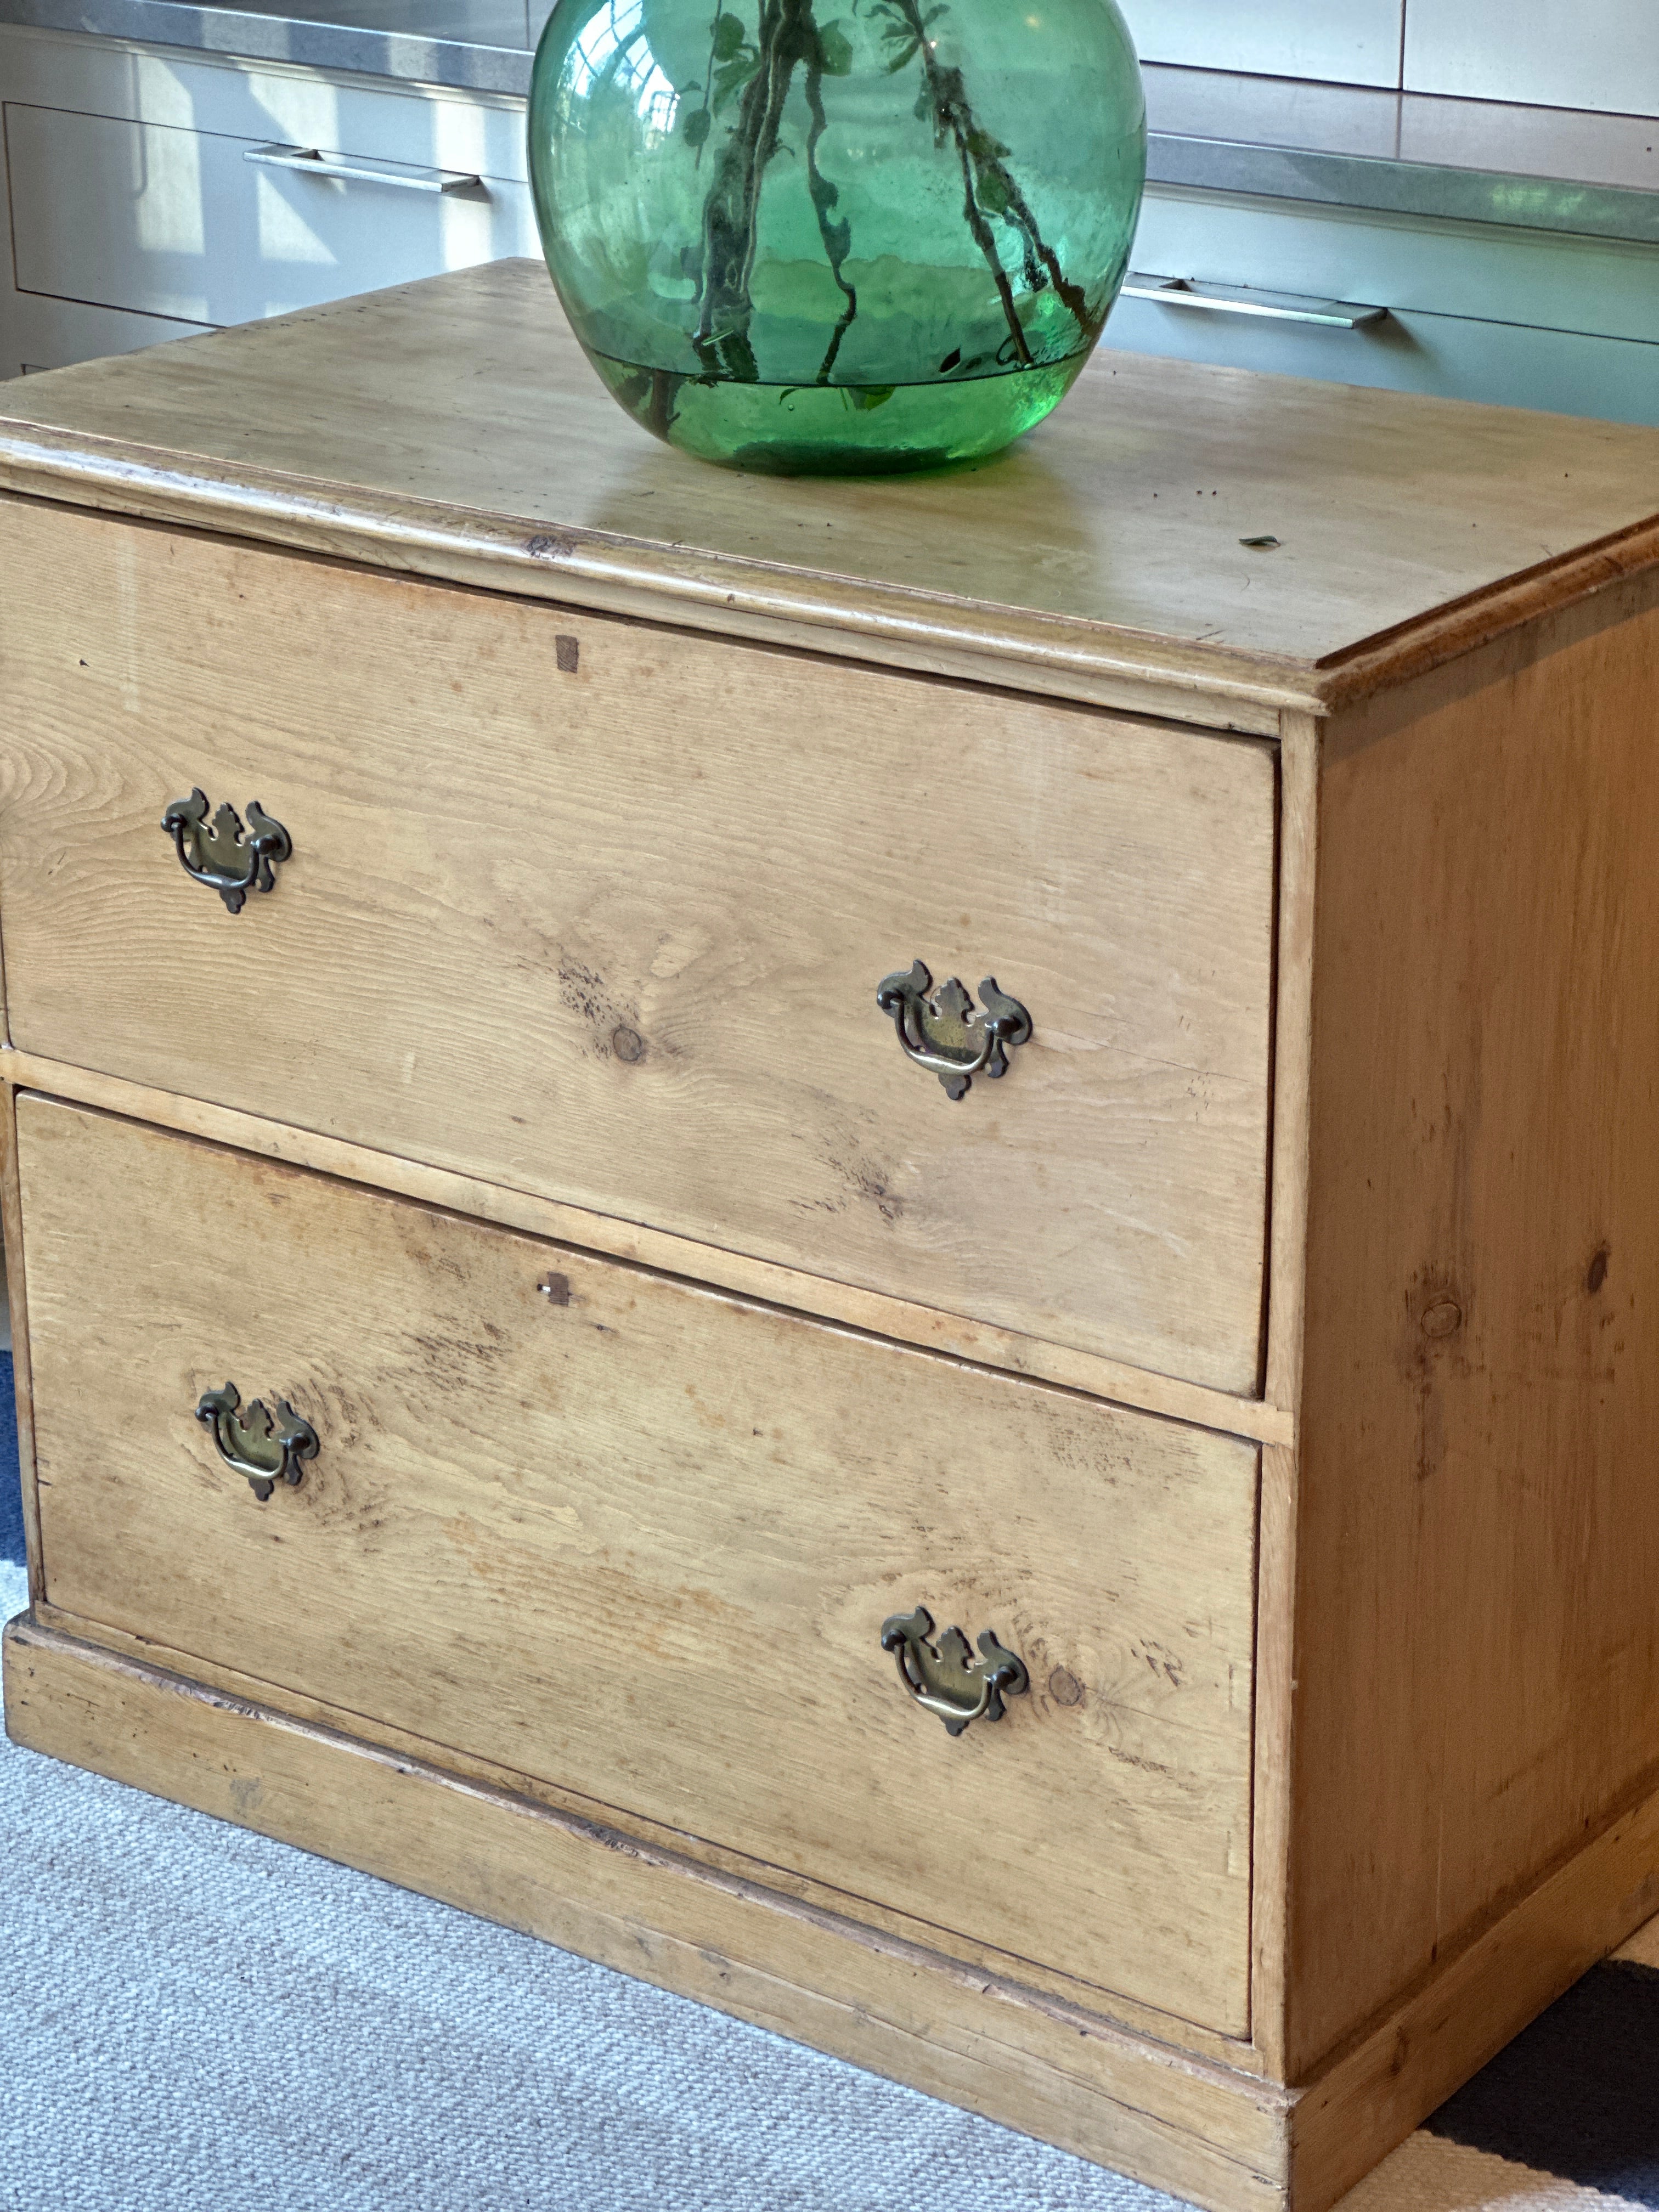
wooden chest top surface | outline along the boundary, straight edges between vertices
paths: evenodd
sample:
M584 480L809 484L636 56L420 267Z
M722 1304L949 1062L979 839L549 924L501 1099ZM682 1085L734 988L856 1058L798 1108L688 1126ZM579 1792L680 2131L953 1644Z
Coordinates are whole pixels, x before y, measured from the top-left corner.
M398 567L421 538L506 562L503 587L562 597L562 577L692 603L701 625L761 604L808 623L921 640L956 633L1078 665L1131 665L1315 711L1340 689L1320 673L1349 667L1349 690L1366 688L1659 556L1659 432L1121 355L1101 355L1056 416L1004 453L974 467L879 481L750 477L682 458L629 425L581 358L539 264L516 259L12 384L0 405L0 485L295 541L291 525L303 508L314 546ZM184 485L194 487L191 519L178 510Z

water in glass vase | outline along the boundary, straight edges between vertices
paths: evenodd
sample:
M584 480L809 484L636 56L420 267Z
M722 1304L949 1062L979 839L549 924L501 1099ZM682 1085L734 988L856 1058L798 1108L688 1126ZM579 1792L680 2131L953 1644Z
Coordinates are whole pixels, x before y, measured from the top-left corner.
M537 53L530 109L531 172L547 262L573 327L609 390L643 427L696 456L754 470L868 472L935 465L994 453L1059 403L1088 358L1123 277L1145 175L1145 111L1132 45L1112 0L558 0Z

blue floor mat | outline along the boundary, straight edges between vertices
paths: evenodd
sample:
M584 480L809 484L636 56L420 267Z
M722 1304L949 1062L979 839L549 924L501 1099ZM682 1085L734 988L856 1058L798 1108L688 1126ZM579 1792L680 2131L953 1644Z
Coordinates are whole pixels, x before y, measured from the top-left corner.
M10 1352L0 1353L0 1559L21 1565L25 1557L13 1364Z

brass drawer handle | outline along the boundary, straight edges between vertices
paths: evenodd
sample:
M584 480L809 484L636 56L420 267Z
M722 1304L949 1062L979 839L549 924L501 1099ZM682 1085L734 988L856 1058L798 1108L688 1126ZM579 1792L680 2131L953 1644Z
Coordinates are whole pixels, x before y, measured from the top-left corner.
M199 787L188 798L168 804L161 825L172 837L180 862L189 876L218 892L230 914L240 913L249 890L268 893L274 888L276 867L291 858L292 844L287 830L265 813L257 800L248 804L246 830L230 804L223 802L208 821L209 801Z
M304 1462L315 1457L319 1449L319 1438L309 1423L296 1414L285 1399L276 1400L275 1419L259 1399L251 1402L244 1414L239 1413L240 1394L229 1382L221 1389L204 1393L195 1407L196 1418L210 1428L219 1455L228 1467L246 1478L258 1500L267 1501L277 1480L296 1487L302 1479Z
M977 1073L995 1079L1006 1073L1008 1051L1028 1042L1033 1031L1030 1015L1020 1003L1000 991L994 978L984 979L978 987L983 1012L975 1008L973 998L958 979L952 978L933 990L930 971L919 958L908 972L888 975L878 988L877 1006L891 1017L905 1057L936 1075L951 1099L962 1099Z
M984 1630L977 1639L981 1657L975 1660L966 1637L957 1626L950 1627L932 1645L933 1622L926 1609L920 1607L908 1615L889 1617L881 1628L881 1648L895 1653L901 1681L915 1703L941 1718L951 1737L958 1736L975 1719L1000 1720L1004 1715L1003 1696L1026 1693L1030 1685L1024 1662L1001 1644L993 1631Z

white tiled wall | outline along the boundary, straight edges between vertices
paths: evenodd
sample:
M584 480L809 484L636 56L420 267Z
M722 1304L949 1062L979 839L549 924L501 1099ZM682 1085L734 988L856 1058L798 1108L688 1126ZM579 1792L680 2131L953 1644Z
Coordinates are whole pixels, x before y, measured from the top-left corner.
M1191 67L1387 88L1486 100L1659 117L1659 0L1120 0L1143 59Z
M1393 88L1399 82L1403 0L1119 0L1142 59L1195 67Z
M1659 0L1408 0L1405 50L1406 89L1564 107L1659 116Z

